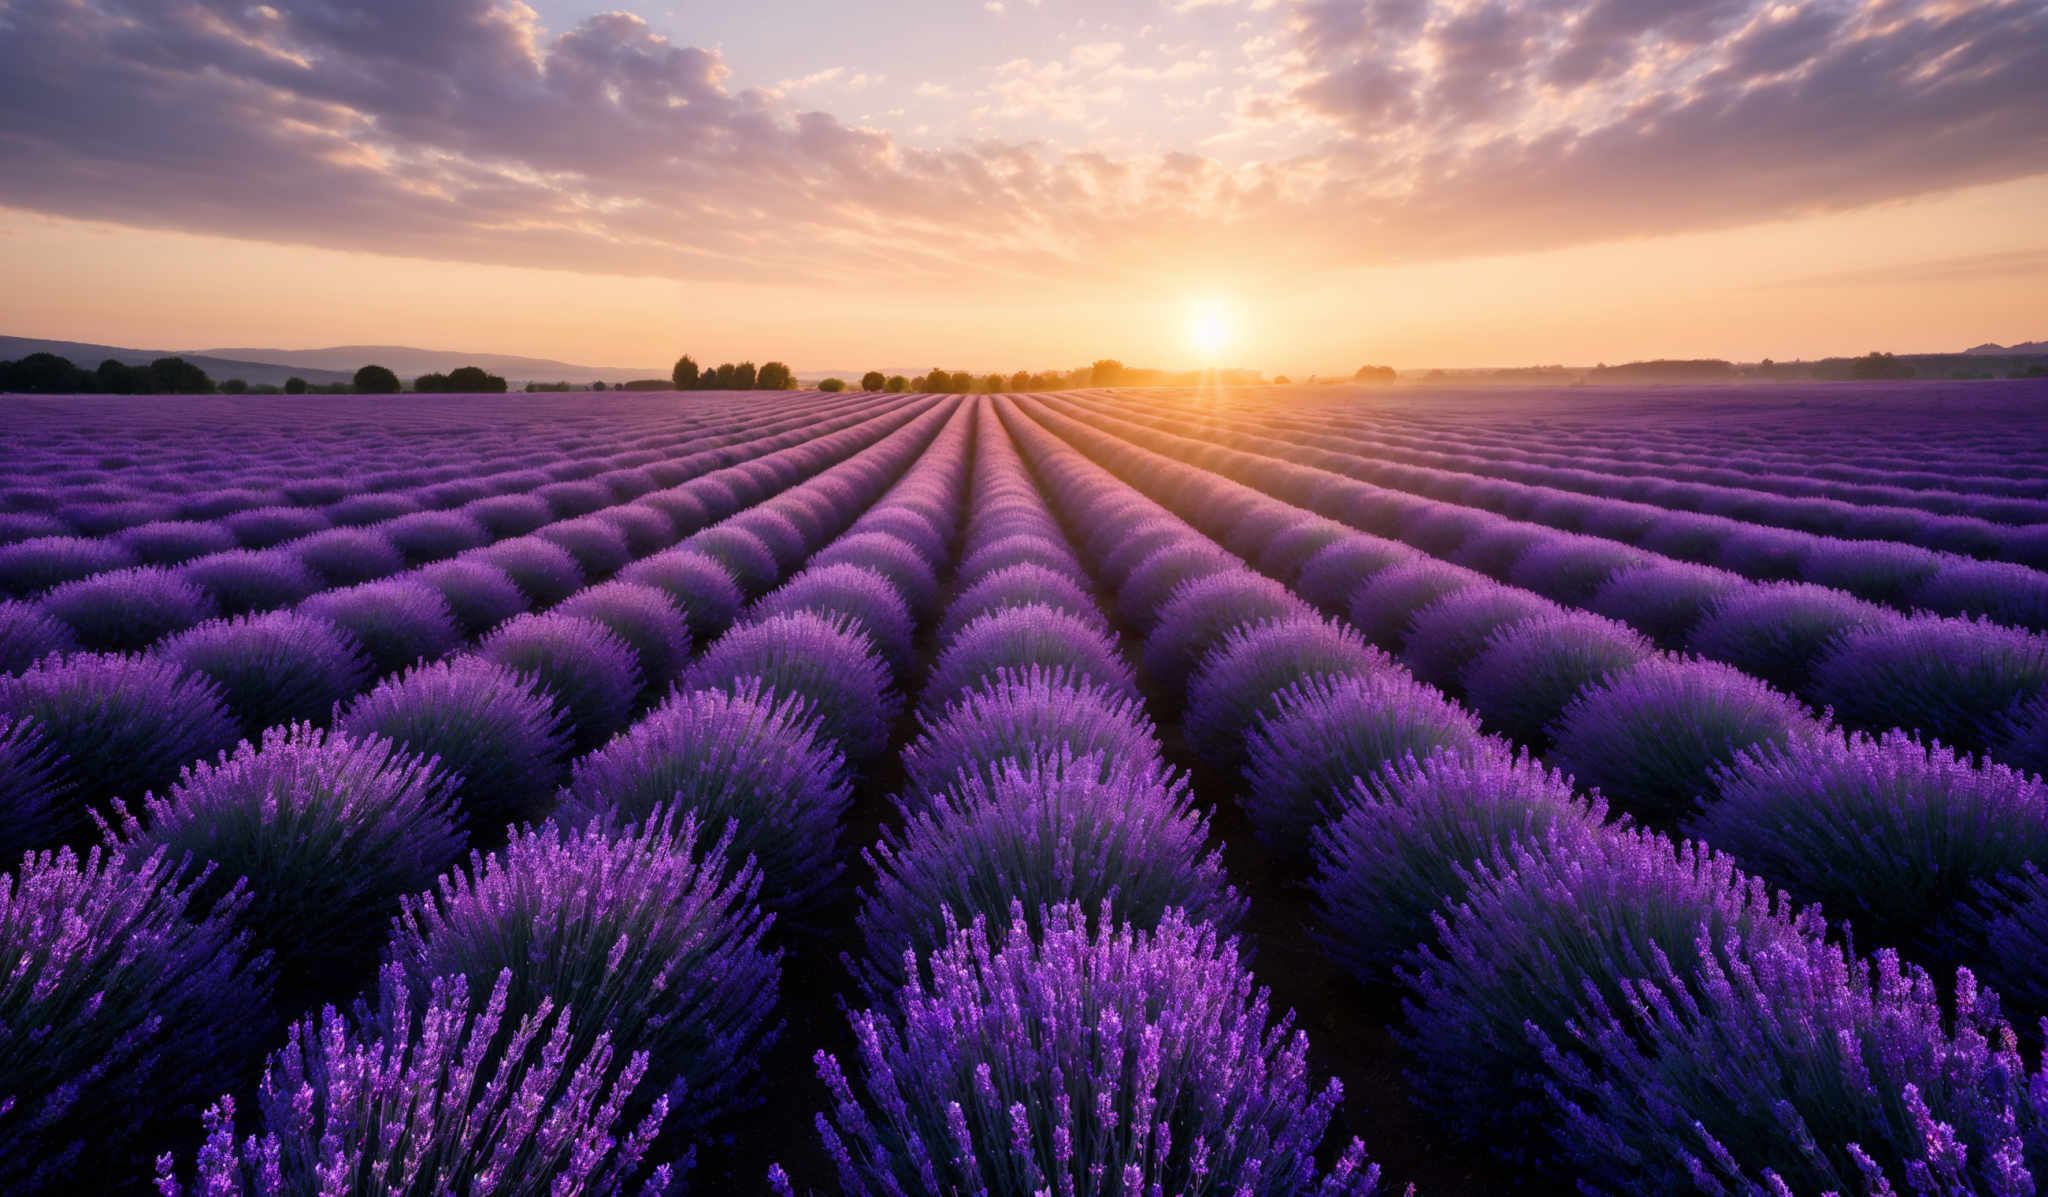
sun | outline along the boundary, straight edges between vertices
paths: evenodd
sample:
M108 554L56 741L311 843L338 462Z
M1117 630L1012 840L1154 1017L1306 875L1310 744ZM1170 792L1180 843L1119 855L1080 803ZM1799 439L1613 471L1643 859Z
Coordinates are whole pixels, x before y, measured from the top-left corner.
M1187 306L1186 335L1190 347L1198 353L1205 364L1213 364L1218 355L1230 346L1234 335L1234 320L1230 305L1220 298L1206 297L1191 300Z

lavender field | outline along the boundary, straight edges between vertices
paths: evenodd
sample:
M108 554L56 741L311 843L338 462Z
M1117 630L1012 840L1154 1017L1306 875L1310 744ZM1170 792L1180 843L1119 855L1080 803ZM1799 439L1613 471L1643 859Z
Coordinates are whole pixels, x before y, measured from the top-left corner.
M2048 382L2000 381L1612 389L1143 388L1004 395L764 392L25 399L0 407L0 1193L259 1194L1309 1195L1550 1193L2024 1197L2048 1187Z

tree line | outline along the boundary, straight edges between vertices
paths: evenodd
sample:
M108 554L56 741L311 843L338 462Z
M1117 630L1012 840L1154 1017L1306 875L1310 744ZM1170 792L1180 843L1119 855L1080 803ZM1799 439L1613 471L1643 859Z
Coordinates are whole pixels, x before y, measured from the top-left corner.
M145 365L130 365L108 358L89 371L58 355L40 351L16 360L0 361L0 392L42 394L286 394L331 393L394 394L409 390L419 393L504 393L508 388L507 380L475 366L465 366L445 373L435 372L419 376L408 389L393 371L380 365L367 365L356 371L350 383L314 384L294 375L281 385L255 384L232 378L216 382L201 367L179 356L160 357Z

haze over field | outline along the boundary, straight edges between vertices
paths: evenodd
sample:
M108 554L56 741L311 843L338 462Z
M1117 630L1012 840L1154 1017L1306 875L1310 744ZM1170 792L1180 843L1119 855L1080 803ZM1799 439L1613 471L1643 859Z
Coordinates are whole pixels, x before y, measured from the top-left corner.
M0 0L0 328L17 335L136 345L434 344L582 362L667 363L678 351L838 365L945 359L987 369L1068 365L1108 354L1173 368L1213 364L1345 374L1362 362L1452 366L1716 356L1747 360L2036 339L2048 293L2048 7L2035 0L1693 0L1656 6L1609 0L1329 3L1322 0L918 0L881 7L800 0L603 5L587 0L377 0L372 3Z

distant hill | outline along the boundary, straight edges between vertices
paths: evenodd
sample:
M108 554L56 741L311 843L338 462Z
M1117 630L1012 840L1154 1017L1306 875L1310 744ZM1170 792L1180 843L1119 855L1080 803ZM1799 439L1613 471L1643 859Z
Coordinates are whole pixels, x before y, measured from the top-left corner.
M14 360L37 353L50 353L70 360L74 365L90 371L109 358L127 365L144 365L160 357L179 356L205 371L215 382L237 378L254 385L281 385L294 375L305 379L309 384L322 385L350 382L355 367L345 371L280 364L225 354L168 350L139 349L79 342L0 336L0 360Z
M1994 343L1985 343L1963 351L1965 355L1976 356L2017 356L2048 355L2048 341L2031 341L2003 347Z
M197 351L215 357L274 363L291 367L339 371L350 375L363 364L382 364L406 380L431 372L445 372L469 364L514 381L622 382L636 379L669 377L670 367L605 367L505 354L470 353L387 345L358 345L299 350L239 347Z

